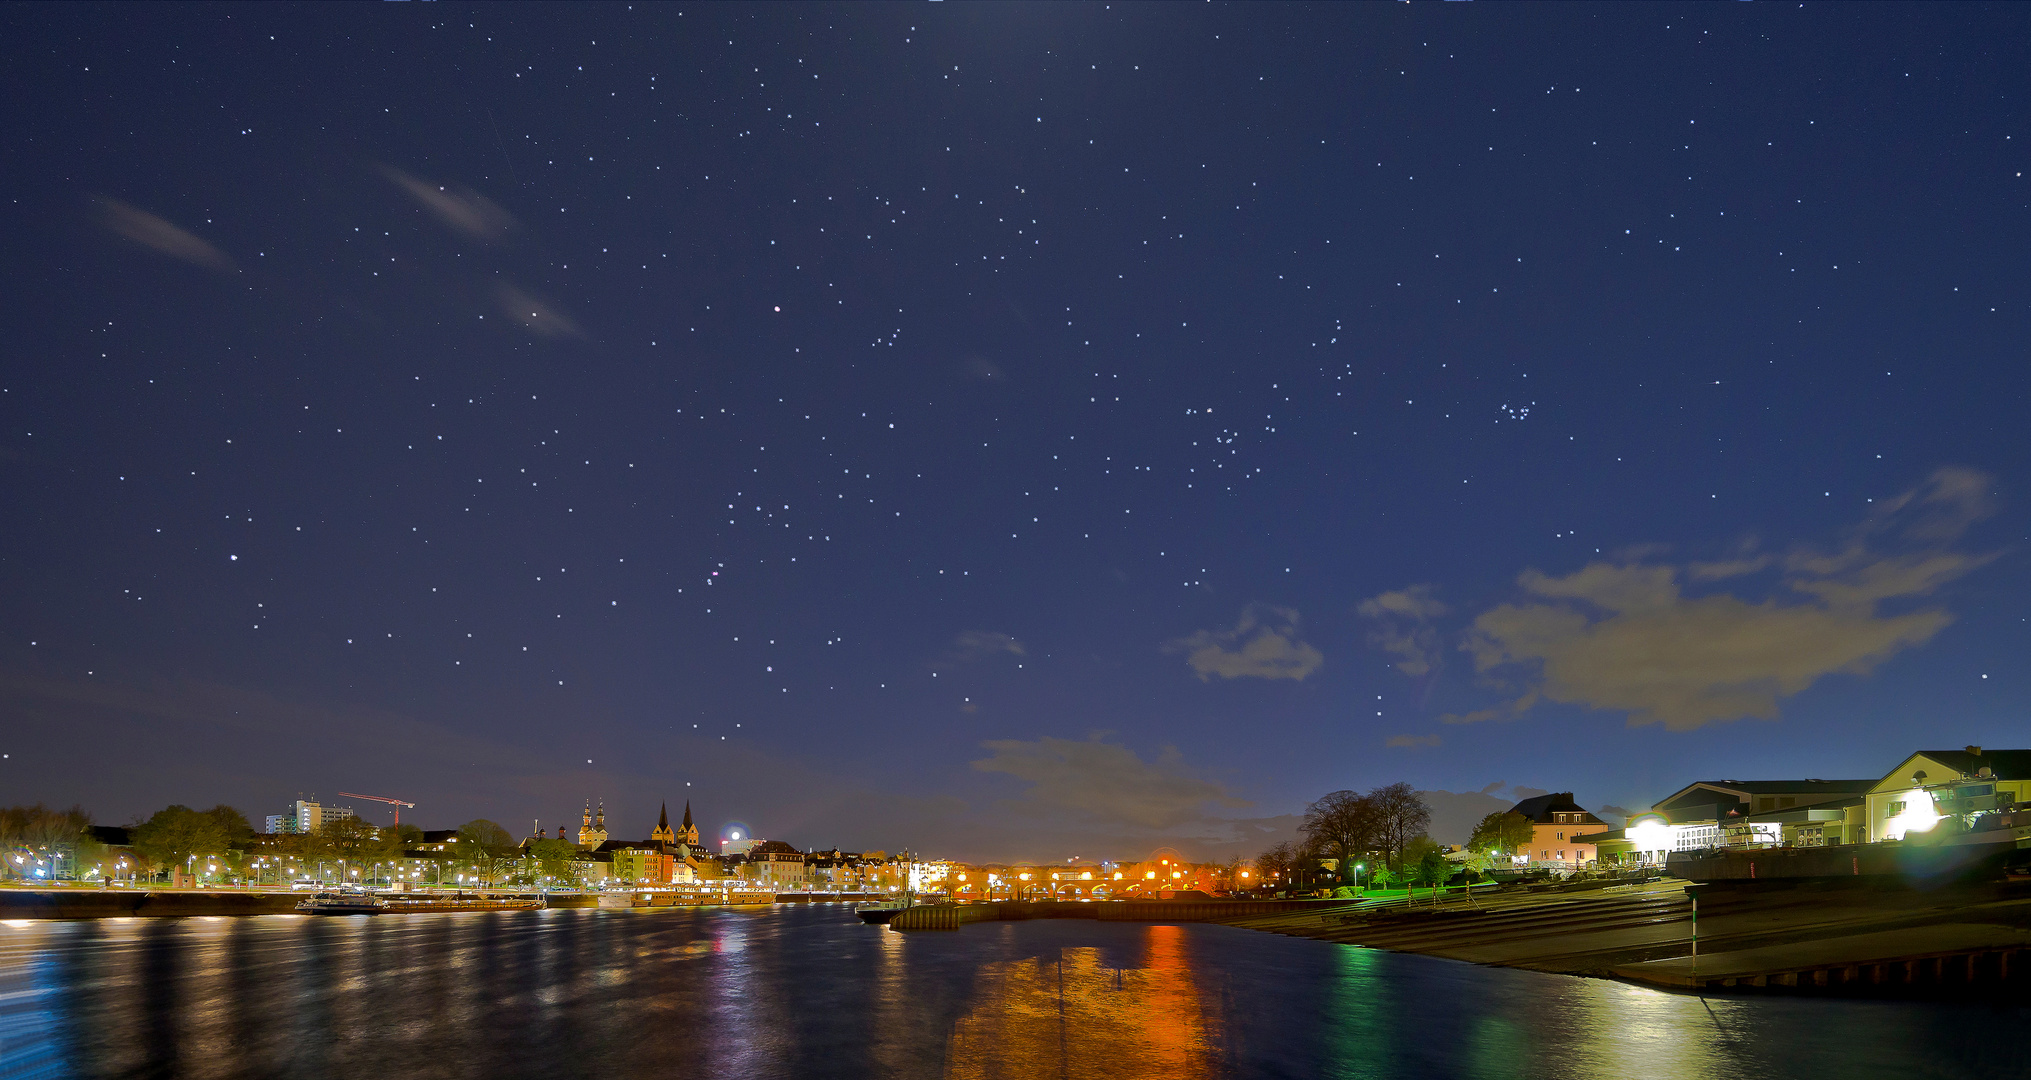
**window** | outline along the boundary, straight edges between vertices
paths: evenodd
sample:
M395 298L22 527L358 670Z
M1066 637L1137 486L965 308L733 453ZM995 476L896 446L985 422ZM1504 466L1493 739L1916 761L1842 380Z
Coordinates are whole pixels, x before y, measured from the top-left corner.
M1890 801L1888 813L1893 816L1904 813L1907 807L1906 801Z
M1771 797L1764 797L1759 800L1758 811L1767 811L1773 809L1775 804L1775 799Z
M1796 803L1796 799L1792 797L1784 797L1779 800L1779 808L1789 808L1794 807Z
M1556 832L1556 839L1564 840L1565 838L1563 831Z

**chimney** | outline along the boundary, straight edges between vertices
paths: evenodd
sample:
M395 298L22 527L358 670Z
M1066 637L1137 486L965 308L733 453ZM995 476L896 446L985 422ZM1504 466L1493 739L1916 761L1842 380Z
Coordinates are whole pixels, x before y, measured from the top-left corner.
M1979 756L1983 753L1983 747L1976 745L1969 745L1964 748L1966 752L1972 755Z

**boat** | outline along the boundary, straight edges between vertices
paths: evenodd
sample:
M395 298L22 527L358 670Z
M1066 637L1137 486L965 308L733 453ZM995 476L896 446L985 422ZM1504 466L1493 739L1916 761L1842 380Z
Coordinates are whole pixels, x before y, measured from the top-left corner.
M523 897L453 896L447 897L420 896L413 898L397 898L385 902L384 910L391 913L420 913L519 910L534 910L546 906L542 899Z
M914 906L911 897L856 905L855 912L864 922L871 924L887 924L900 912Z
M361 894L327 893L316 894L295 904L295 911L317 915L378 915L387 910L387 904L376 897Z

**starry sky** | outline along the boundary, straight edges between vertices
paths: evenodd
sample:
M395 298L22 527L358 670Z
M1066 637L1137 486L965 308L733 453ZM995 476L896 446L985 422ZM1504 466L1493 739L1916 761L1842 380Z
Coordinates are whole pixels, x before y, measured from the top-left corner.
M79 802L112 823L176 802L276 813L299 793L397 795L426 827L490 816L520 833L604 799L615 835L647 834L660 802L691 799L707 836L735 822L793 843L992 859L1253 854L1321 792L1407 780L1434 795L1443 840L1520 794L1568 790L1609 817L1702 778L1878 777L1916 747L2026 744L2026 237L2025 10L2017 5L593 5L15 6L2 13L5 336L0 371L0 777L7 801Z

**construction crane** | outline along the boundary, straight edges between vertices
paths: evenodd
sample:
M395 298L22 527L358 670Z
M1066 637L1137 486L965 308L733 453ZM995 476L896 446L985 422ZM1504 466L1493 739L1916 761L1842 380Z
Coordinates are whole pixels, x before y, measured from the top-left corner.
M414 808L414 803L393 798L352 793L340 792L340 796L363 799L391 804L394 812L394 824L399 827L400 809L404 807Z

